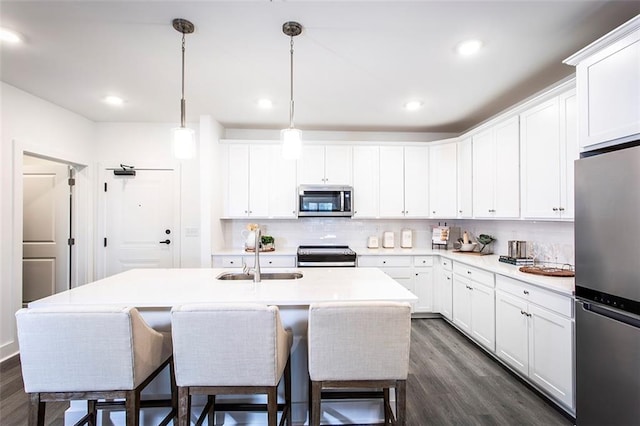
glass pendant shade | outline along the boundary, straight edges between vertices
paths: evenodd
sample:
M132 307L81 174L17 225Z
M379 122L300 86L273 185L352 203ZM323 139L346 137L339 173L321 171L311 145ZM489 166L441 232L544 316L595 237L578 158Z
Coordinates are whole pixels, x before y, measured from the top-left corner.
M194 130L184 127L179 127L174 129L173 130L173 149L175 158L180 159L190 159L195 157L196 149Z
M281 131L281 137L283 142L282 147L282 154L283 158L288 159L296 159L300 158L301 150L301 131L297 129L293 128L288 128Z

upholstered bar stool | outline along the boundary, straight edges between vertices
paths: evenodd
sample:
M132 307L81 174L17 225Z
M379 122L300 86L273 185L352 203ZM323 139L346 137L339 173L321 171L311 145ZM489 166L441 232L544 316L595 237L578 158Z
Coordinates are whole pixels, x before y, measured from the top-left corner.
M312 304L309 310L308 333L308 364L310 380L310 425L316 426L320 424L321 416L321 398L333 399L331 393L323 392L324 389L383 389L372 394L360 392L353 393L354 397L371 396L382 396L384 404L385 424L393 423L399 425L405 425L406 397L406 381L408 373L411 325L411 309L409 303L383 302L328 302ZM392 413L389 388L394 388L396 393L396 415ZM342 391L334 394L342 399L351 393Z
M135 308L112 306L66 306L59 307L20 309L16 315L21 364L25 390L30 396L29 426L44 425L46 402L57 401L88 400L88 413L76 424L96 425L97 409L106 408L113 409L118 407L126 409L126 426L139 425L139 408L147 406L171 406L171 411L160 424L166 425L175 417L177 410L177 398L171 365L172 361L171 351L163 350L163 335L149 328ZM141 401L140 392L168 365L171 372L172 398L167 400ZM102 400L125 399L121 401L97 402Z
M267 411L268 426L276 426L278 410L282 410L281 425L286 421L291 425L291 369L289 359L293 333L282 326L278 307L256 304L189 304L172 308L172 335L176 377L179 399L179 426L186 426L190 423L191 395L208 395L207 404L195 424L201 424L208 414L209 424L213 424L215 411ZM267 394L267 404L216 404L215 395L236 395ZM284 375L284 404L277 403L277 387Z

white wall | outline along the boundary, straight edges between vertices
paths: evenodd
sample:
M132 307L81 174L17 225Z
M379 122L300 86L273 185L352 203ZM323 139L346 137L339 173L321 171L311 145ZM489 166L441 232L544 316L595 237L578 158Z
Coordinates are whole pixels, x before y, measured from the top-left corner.
M180 175L179 201L180 205L180 256L181 262L180 267L200 267L201 228L200 217L201 198L200 193L200 162L198 158L186 160L176 160L173 155L172 146L172 129L177 125L168 123L96 123L96 150L95 154L100 166L99 177L103 172L104 168L117 167L121 164L131 165L137 168L168 168L177 170ZM187 126L198 129L199 125L191 123ZM196 139L200 133L196 130ZM100 250L100 246L95 249Z
M1 117L2 124L0 154L2 179L0 189L0 220L1 224L0 247L0 360L15 354L18 348L16 339L14 313L21 307L22 293L22 171L23 152L75 165L78 169L76 191L78 220L76 224L77 257L85 266L75 278L77 284L85 283L92 278L92 257L88 242L91 237L93 210L93 199L89 189L93 171L92 161L93 157L94 124L85 118L4 83L0 83Z

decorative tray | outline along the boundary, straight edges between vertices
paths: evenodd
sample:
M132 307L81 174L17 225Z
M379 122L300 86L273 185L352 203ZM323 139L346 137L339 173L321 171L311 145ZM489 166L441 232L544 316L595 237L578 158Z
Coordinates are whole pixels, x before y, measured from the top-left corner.
M271 252L275 251L275 248L273 247L269 247L265 248L261 248L260 247L259 252ZM249 248L245 248L245 252L251 252L251 253L255 252L255 248L253 249Z
M540 275L546 276L561 277L575 277L575 271L568 269L555 267L543 266L523 266L518 269L522 272Z
M457 253L471 255L481 256L493 254L491 253L486 253L473 251L469 251L453 250L453 253Z

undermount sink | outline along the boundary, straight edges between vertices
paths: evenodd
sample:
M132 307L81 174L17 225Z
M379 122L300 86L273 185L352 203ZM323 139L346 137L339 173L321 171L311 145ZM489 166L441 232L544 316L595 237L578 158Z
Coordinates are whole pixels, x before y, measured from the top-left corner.
M261 273L261 280L284 280L299 279L303 277L303 274L299 272L268 272L264 273ZM216 277L216 279L221 280L253 280L255 275L251 274L247 274L239 272L224 272Z

